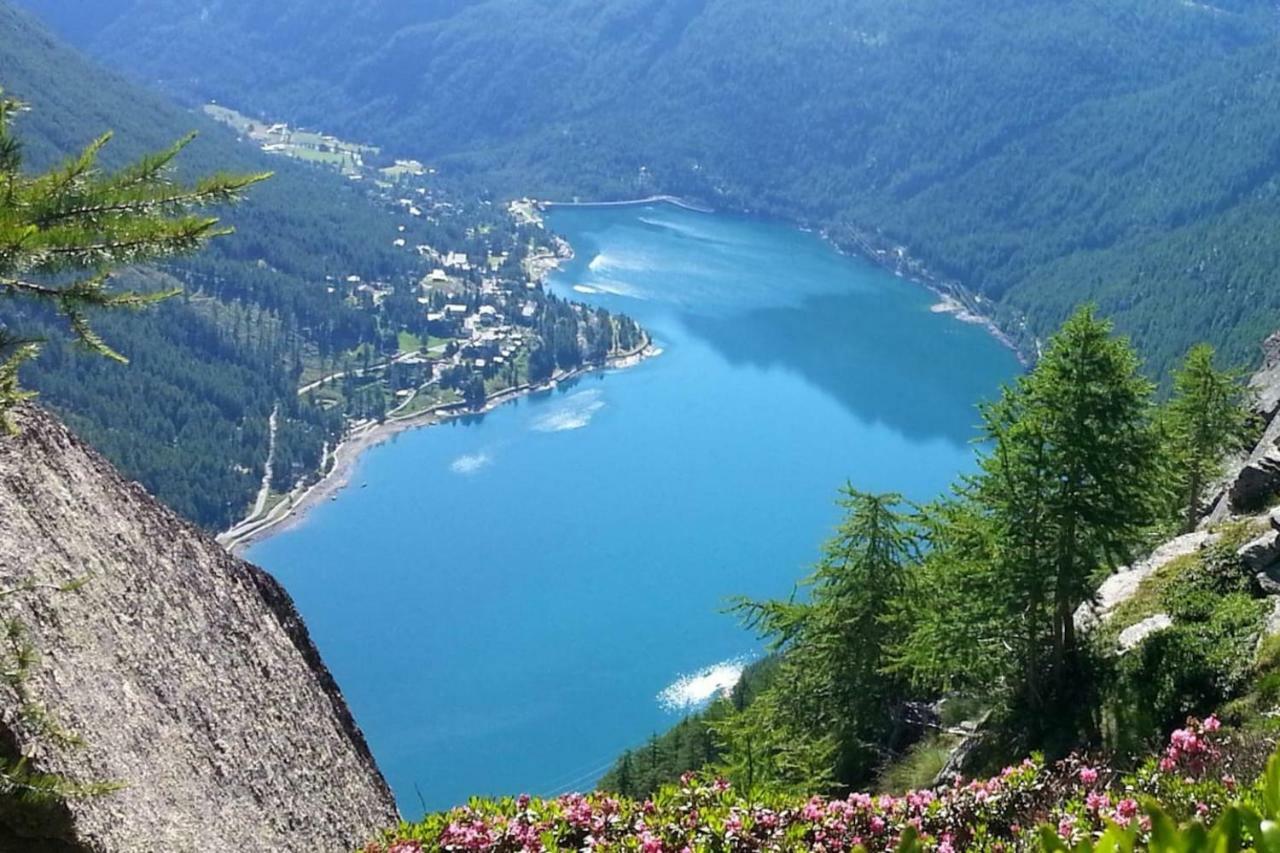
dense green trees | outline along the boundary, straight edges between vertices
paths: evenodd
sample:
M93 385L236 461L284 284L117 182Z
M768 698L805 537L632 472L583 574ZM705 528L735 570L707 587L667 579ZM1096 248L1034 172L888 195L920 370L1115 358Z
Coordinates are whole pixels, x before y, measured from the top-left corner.
M1280 38L1273 4L1260 0L1207 4L1139 0L1099 3L816 0L783 11L765 0L610 0L600 3L503 0L412 7L394 13L368 2L357 15L336 0L280 0L268 17L250 0L232 0L210 21L186 4L109 0L109 19L96 31L63 2L26 0L43 14L76 29L86 44L149 80L160 79L187 98L212 98L312 121L438 161L443 170L479 174L504 193L617 198L665 191L822 227L838 242L897 264L899 248L987 297L986 305L1029 352L1088 298L1140 347L1152 376L1166 377L1194 340L1210 340L1232 364L1252 360L1258 341L1280 324L1277 159Z

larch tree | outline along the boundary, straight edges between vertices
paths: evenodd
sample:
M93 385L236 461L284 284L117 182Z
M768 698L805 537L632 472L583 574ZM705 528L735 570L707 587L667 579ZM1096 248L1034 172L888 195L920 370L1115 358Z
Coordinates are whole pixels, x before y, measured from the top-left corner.
M40 175L23 172L21 143L12 132L12 122L26 107L0 90L0 297L34 299L53 306L66 320L79 343L118 362L126 360L95 333L88 316L95 309L138 308L171 296L173 292L144 293L113 288L110 276L119 268L189 253L231 230L219 224L218 218L197 213L201 208L236 201L246 187L266 178L267 174L239 175L218 174L186 184L172 178L173 161L194 136L188 136L167 149L112 173L101 169L97 158L112 136L105 133L63 164ZM11 428L6 412L16 403L32 395L19 386L18 368L37 354L40 343L0 324L0 425Z
M1125 562L1146 528L1156 520L1159 488L1159 444L1152 423L1152 385L1140 374L1138 358L1126 340L1112 336L1111 327L1086 306L1075 313L1053 338L1039 364L984 411L985 431L992 449L982 460L973 495L994 525L994 556L1004 593L1006 618L1017 618L1025 627L1016 646L1028 700L1033 707L1069 693L1079 670L1074 613L1092 594L1096 571Z
M1174 393L1164 412L1164 425L1167 435L1168 453L1183 532L1193 530L1201 514L1205 489L1221 471L1222 461L1226 454L1241 447L1251 422L1247 402L1247 390L1238 372L1217 369L1214 365L1214 350L1209 344L1200 344L1190 350L1181 367L1174 373Z
M756 732L736 731L731 757L749 743L755 749L754 764L770 761L792 775L797 788L832 781L841 786L861 782L882 759L883 745L890 742L903 692L902 678L887 672L893 627L888 620L894 603L903 593L907 568L918 559L916 531L901 512L901 496L869 494L847 487L839 500L846 513L834 537L826 543L814 573L802 583L809 593L807 601L743 601L738 604L747 624L771 639L782 660L770 688L747 709L746 718L758 717Z

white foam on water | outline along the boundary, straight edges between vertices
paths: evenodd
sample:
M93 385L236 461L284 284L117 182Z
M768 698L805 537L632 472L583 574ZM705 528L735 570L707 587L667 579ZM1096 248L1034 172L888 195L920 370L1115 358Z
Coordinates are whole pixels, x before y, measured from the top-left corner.
M566 398L560 407L535 419L531 428L539 432L556 432L580 429L589 425L595 414L605 407L601 390L593 389L573 394Z
M492 464L493 460L491 456L485 452L464 455L457 458L450 465L450 470L454 473L462 475L471 475Z
M587 285L577 284L579 285L574 285L572 289L577 292L587 294L597 294L601 292L597 288Z
M598 273L605 271L641 272L652 271L655 267L653 259L649 255L639 252L613 252L597 254L589 263L588 270Z
M721 237L711 231L706 230L684 222L678 222L668 219L653 217L639 217L639 221L654 227L661 228L686 237L705 242L725 242Z
M683 675L659 693L657 697L660 706L667 711L688 711L698 708L717 696L728 694L741 678L747 662L742 658L735 658L714 664L696 672Z
M643 301L647 301L651 298L647 293L632 285L616 280L601 280L592 285L598 293L624 297Z

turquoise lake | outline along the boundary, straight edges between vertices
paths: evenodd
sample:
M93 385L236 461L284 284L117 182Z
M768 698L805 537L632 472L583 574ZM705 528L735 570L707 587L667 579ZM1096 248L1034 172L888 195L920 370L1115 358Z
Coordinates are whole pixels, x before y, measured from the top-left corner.
M664 353L631 369L594 374L478 418L405 433L363 455L350 487L295 526L251 548L247 557L272 571L292 593L407 817L462 802L471 794L552 793L588 788L619 753L679 719L682 700L695 700L761 645L722 611L730 595L783 596L804 575L839 516L834 500L843 483L927 500L972 466L977 404L1019 371L1015 358L980 328L932 311L933 294L857 259L841 256L815 235L750 219L655 207L555 209L547 223L573 245L577 256L550 280L557 293L631 315L648 328Z

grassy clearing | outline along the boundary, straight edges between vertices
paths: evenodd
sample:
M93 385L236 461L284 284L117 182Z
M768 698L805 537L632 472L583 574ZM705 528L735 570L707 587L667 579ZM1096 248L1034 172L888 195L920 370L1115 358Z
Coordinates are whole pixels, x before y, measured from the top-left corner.
M904 755L887 765L878 777L877 787L881 792L899 795L907 791L924 789L930 787L944 767L953 749L958 745L960 737L945 733L936 733L926 737L910 748Z

